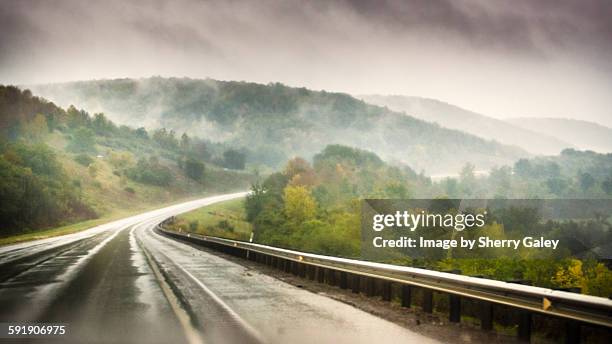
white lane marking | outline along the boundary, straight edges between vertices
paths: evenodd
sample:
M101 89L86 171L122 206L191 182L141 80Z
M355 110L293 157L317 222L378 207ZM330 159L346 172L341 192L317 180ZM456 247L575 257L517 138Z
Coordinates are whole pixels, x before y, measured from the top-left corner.
M175 264L179 269L192 279L195 283L199 285L205 293L225 311L229 314L231 318L243 327L252 336L259 342L264 343L263 338L260 333L256 330L248 323L243 319L232 309L219 297L211 290L192 274L187 270L181 266L177 264Z
M246 330L248 334L254 338L259 342L264 343L266 342L261 334L247 322L219 297L196 277L191 273L176 262L173 264L177 267L191 279L218 305L235 321ZM149 234L149 238L154 238L163 245L171 244L171 246L184 246L182 245L178 245L175 241L153 234L153 228L158 224L157 220L153 220L146 224L142 223L137 226L142 229L145 233ZM169 256L161 252L157 252L170 261L174 261ZM211 204L224 200L224 199L215 202L211 202ZM163 238L165 242L158 239ZM235 195L233 198L237 198Z
M177 297L172 290L172 289L165 280L156 261L155 260L144 246L142 242L134 235L135 230L141 226L134 226L130 232L130 245L135 245L132 250L139 250L138 253L142 254L150 269L158 283L162 293L168 302L170 307L174 313L184 332L184 334L188 342L192 344L204 343L204 341L200 334L192 325L190 316L181 305Z

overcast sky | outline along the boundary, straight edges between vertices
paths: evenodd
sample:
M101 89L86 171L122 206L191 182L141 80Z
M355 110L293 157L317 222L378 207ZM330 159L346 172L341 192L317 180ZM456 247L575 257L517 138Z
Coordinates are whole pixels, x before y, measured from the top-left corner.
M27 84L103 78L161 76L209 77L218 79L263 82L279 81L290 85L360 94L396 94L422 96L438 99L495 117L537 116L542 117L569 117L596 121L612 127L612 2L584 0L493 1L485 0L459 1L276 1L140 1L124 0L97 2L89 1L19 1L3 0L0 4L0 83Z

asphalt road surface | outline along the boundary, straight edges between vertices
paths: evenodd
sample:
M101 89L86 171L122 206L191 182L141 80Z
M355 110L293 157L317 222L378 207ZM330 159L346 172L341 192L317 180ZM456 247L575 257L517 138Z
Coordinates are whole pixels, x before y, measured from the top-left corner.
M131 217L70 235L0 247L0 323L59 323L68 325L68 334L60 338L19 339L14 342L135 343L411 343L429 343L433 340L343 303L306 291L217 256L209 251L179 242L159 234L154 229L157 224L168 217L217 202L244 196L244 192L196 200Z

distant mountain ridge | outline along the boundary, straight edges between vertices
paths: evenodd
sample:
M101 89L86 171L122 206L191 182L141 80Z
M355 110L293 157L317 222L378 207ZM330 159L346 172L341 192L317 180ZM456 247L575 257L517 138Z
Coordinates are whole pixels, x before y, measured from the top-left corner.
M381 106L385 106L394 111L404 112L408 115L424 120L437 123L441 126L462 131L490 140L495 140L501 143L520 147L534 154L556 155L566 148L577 148L574 143L555 136L537 132L529 128L524 128L512 122L507 122L464 109L438 100L418 97L394 95L387 96L379 95L362 95L357 97L369 103Z
M607 127L593 122L573 119L559 118L537 118L523 117L521 118L514 118L506 120L507 122L520 127L550 136L568 140L581 149L586 150L590 150L601 153L607 153L612 152L612 128Z
M162 126L202 137L245 147L250 160L277 167L293 156L311 157L329 144L341 144L373 151L386 160L404 163L415 170L430 173L455 173L468 162L475 164L478 169L488 169L494 166L511 164L518 159L529 155L526 151L447 128L364 102L346 94L289 87L278 83L264 84L206 79L170 78L152 77L154 78L101 80L30 86L33 91L61 105L75 104L92 112L103 112L116 122L138 126Z

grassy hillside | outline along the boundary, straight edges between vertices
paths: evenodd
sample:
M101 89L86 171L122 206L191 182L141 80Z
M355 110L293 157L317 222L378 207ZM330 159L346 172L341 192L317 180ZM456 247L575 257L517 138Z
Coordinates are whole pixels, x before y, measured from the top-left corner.
M602 153L608 153L612 152L612 128L607 127L596 123L581 120L558 118L516 118L506 120L511 124L546 135L570 142L578 148L591 150Z
M288 158L296 155L310 158L328 144L342 144L374 151L387 160L403 163L418 171L423 170L429 173L444 173L457 172L467 161L475 164L478 169L487 169L496 165L508 164L529 154L519 148L507 146L462 132L448 129L380 107L371 105L345 94L288 87L278 83L265 85L252 83L155 77L146 79L126 79L91 81L33 86L37 92L63 105L78 104L94 111L102 111L115 121L139 126L144 124L150 128L163 126L215 141L225 141L232 145L244 147L250 162L279 168Z
M486 139L495 140L501 143L520 147L534 154L540 154L557 155L565 148L579 147L573 140L573 135L559 136L537 130L537 127L523 127L520 123L503 121L470 111L438 100L418 97L402 96L365 95L358 97L369 103L388 107L393 110L424 120L437 123L444 127L463 131Z
M244 204L244 199L234 199L203 207L199 209L177 216L174 221L169 227L174 230L228 238L232 239L249 240L252 230L252 225L246 219Z
M66 110L24 91L8 86L0 86L0 191L3 201L0 211L0 236L27 234L24 238L35 237L39 231L55 228L93 219L107 219L181 200L213 193L247 189L255 177L247 172L216 166L210 151L220 147L210 147L206 143L183 135L179 140L174 132L159 130L150 134L142 128L134 129L124 126L119 127L99 113L94 115L72 107ZM227 149L225 156L234 162L240 159L240 152ZM48 233L62 233L80 228L76 226Z

